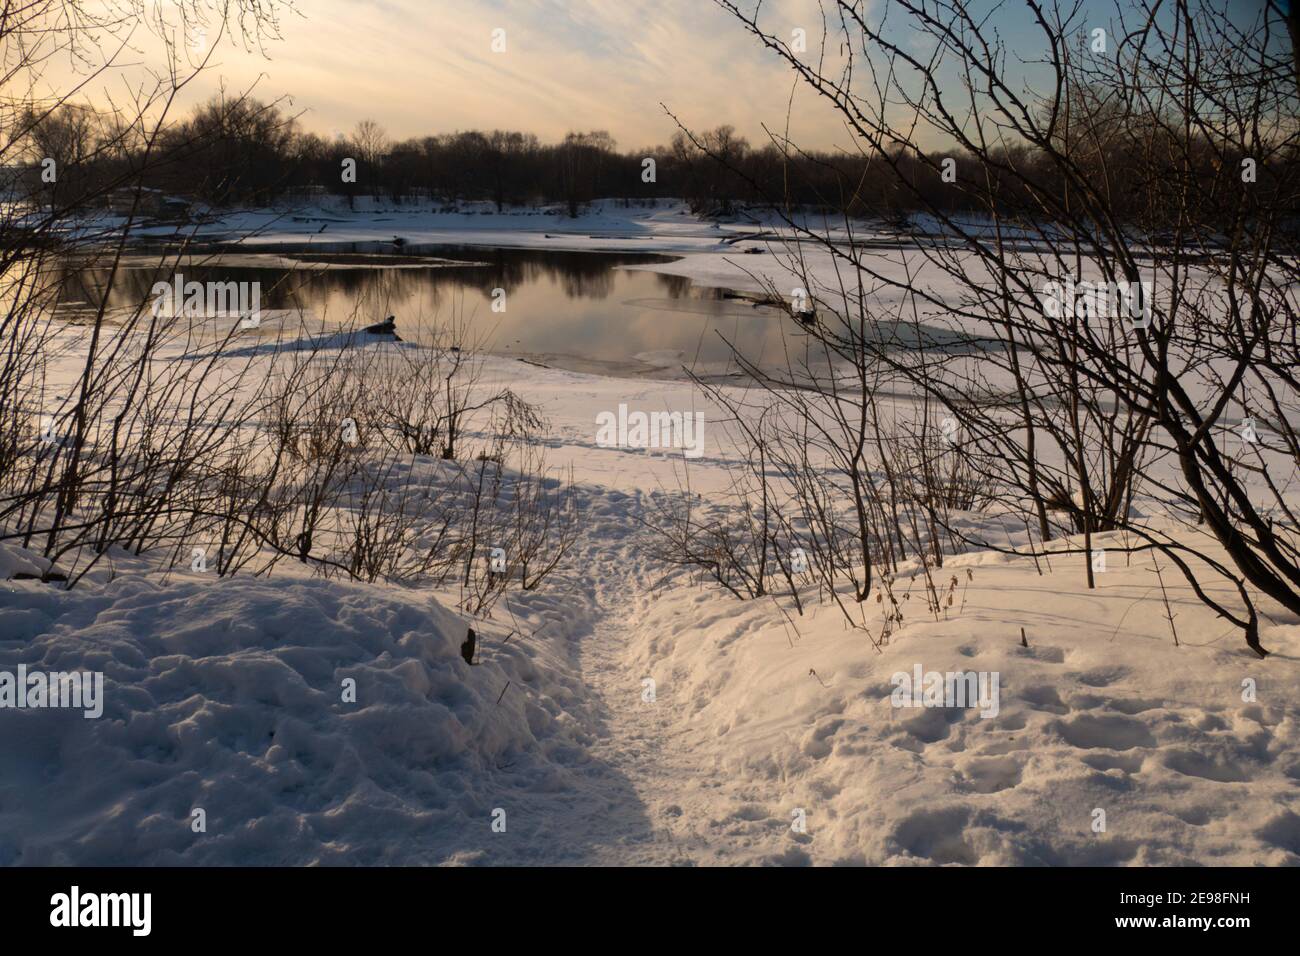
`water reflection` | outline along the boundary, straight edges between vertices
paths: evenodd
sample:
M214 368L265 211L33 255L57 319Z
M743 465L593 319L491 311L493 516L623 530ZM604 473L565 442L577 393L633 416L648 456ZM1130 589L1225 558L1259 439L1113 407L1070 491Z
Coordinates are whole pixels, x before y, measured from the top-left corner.
M109 296L109 307L128 309L148 300L153 284L181 274L186 282L259 282L263 310L304 310L330 324L370 323L395 314L402 337L419 342L433 322L459 316L492 351L570 368L626 374L680 375L682 364L705 374L725 373L730 365L730 341L756 361L782 353L781 336L790 332L787 319L773 309L725 297L724 290L694 286L688 279L620 267L670 260L664 256L455 247L424 248L420 251L455 263L430 269L411 256L389 260L402 267L379 266L374 258L357 254L293 253L293 263L280 256L239 255L234 261L197 258L176 268L137 256L118 275ZM106 268L69 268L64 281L64 301L98 303L109 280Z

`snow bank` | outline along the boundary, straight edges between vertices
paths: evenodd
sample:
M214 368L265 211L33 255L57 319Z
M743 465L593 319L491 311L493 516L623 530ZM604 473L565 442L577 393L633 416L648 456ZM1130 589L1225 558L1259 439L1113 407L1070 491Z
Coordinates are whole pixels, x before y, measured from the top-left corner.
M552 772L547 757L562 740L563 710L549 695L562 691L520 643L500 645L498 635L480 631L482 663L471 668L460 656L467 624L424 595L398 589L318 580L216 580L193 575L163 583L138 576L67 592L34 581L0 584L4 625L0 648L0 671L99 671L105 675L104 713L96 720L69 709L0 709L0 864L264 864L438 862L489 843L494 773L510 764L513 779L537 785ZM529 687L497 702L508 682ZM194 832L198 808L206 814L206 832ZM355 703L344 700L347 680L355 682Z
M790 864L1152 865L1157 864L1296 865L1300 860L1300 728L1293 703L1300 685L1300 623L1280 624L1265 631L1274 655L1261 662L1165 572L1182 646L1175 645L1148 567L1111 568L1092 592L1083 585L1082 557L1058 556L1052 573L1039 576L1031 560L972 553L946 563L940 583L958 577L956 606L943 621L926 614L920 582L904 605L909 621L878 653L863 632L846 630L834 609L822 607L786 626L769 601L741 602L701 586L645 601L630 666L656 681L658 703L711 771L677 782L676 839L714 847L715 861ZM998 712L986 718L976 706L896 707L894 674L911 674L921 670L1000 675ZM791 828L801 809L807 832Z
M50 566L48 559L22 548L0 542L0 580L9 580L17 576L41 576L49 570Z

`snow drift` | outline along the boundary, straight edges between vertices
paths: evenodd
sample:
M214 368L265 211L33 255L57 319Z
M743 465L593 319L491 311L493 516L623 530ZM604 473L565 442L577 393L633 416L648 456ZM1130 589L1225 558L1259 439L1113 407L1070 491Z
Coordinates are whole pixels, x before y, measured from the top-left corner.
M103 672L106 702L99 720L65 709L0 710L0 864L262 864L434 862L490 834L490 803L484 783L503 763L526 775L544 768L560 709L536 683L540 673L522 647L497 647L473 668L460 655L467 624L424 594L334 581L197 579L166 582L134 576L72 593L35 581L6 581L0 669ZM534 684L526 700L517 695L497 703L508 681Z

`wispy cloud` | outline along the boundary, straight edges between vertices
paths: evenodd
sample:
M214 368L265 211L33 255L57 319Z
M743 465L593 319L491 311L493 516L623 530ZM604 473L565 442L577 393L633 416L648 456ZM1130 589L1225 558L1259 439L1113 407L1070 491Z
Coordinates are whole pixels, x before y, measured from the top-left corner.
M752 139L760 139L762 122L783 126L793 75L725 12L707 0L312 0L299 16L285 18L283 41L268 47L269 60L232 51L222 56L220 74L229 88L246 85L262 74L259 92L292 94L296 107L308 109L303 124L319 132L348 131L361 118L374 118L396 137L467 128L520 128L554 140L570 130L607 129L627 148L666 141L675 128L659 104L665 104L693 127L730 123ZM795 100L793 128L822 145L844 140L825 108L804 93ZM764 4L765 23L805 25L811 36L820 32L816 0ZM492 52L493 29L505 30L506 52ZM192 94L197 98L216 88L215 73Z

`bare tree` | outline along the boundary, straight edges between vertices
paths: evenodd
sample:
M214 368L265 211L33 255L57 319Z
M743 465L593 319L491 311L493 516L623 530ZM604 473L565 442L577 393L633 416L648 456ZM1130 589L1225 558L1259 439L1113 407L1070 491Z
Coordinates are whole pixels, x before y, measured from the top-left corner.
M863 205L855 183L841 181L843 242L790 213L783 196L768 197L802 244L829 253L840 281L805 291L818 307L797 329L806 350L826 356L823 368L775 376L751 368L787 405L804 411L790 393L809 389L835 418L827 395L865 409L881 381L919 397L907 405L912 433L950 421L956 449L995 481L988 493L1044 542L1057 535L1080 533L1085 556L1099 533L1127 532L1130 551L1154 550L1177 566L1198 598L1244 632L1247 644L1261 656L1257 602L1262 598L1300 614L1300 527L1296 515L1297 321L1287 289L1295 280L1296 88L1286 26L1276 7L1245 15L1208 4L1118 3L1104 13L1097 5L1024 4L1044 82L1037 89L986 19L956 0L897 0L881 15L858 0L831 3L821 57L800 54L758 11L715 0L840 115L876 178L886 178L929 219L906 225L897 249L856 241L848 210ZM938 201L917 170L964 198L961 204ZM772 144L786 156L798 156L797 145L775 135ZM1213 578L1232 586L1236 602L1205 584ZM697 148L726 163L703 137L690 137ZM1139 494L1153 502L1150 515L1132 507ZM964 532L974 545L997 546L990 537ZM957 205L982 211L975 219L953 213Z

